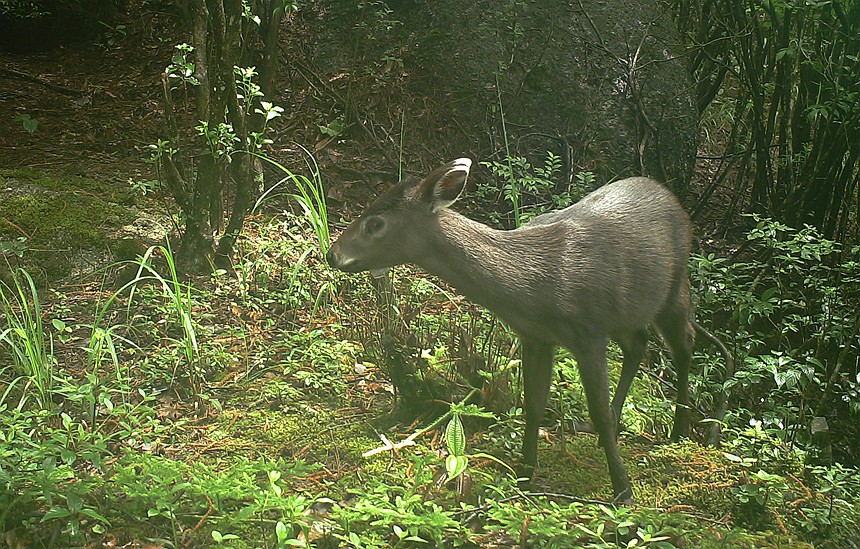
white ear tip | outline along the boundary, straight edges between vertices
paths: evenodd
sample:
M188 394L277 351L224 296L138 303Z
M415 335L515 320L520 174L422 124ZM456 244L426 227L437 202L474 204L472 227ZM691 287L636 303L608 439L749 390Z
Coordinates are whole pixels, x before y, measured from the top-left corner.
M464 158L459 158L453 161L454 168L459 168L463 169L467 171L470 169L472 163L471 159L463 157Z

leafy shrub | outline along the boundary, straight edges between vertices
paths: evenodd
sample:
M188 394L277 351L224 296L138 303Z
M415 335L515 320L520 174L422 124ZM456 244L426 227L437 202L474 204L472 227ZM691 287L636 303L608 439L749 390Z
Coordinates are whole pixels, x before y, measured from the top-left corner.
M41 3L30 0L0 0L0 16L8 16L17 19L35 18L46 14Z
M55 376L54 402L63 404L44 411L22 398L17 404L10 401L8 389L0 403L0 525L5 532L19 527L37 532L48 524L57 525L57 532L63 532L66 540L78 540L85 523L92 532L103 532L108 519L100 497L104 492L104 478L109 469L106 464L115 451L125 445L145 442L156 436L161 428L150 407L151 397L141 393L131 399L126 389L105 383L93 385L92 381L81 383L65 374Z
M723 384L732 394L733 409L726 421L737 428L757 424L767 433L787 443L809 441L807 425L813 416L825 416L838 427L839 444L846 444L857 436L857 419L860 407L857 397L860 380L857 357L860 352L857 336L860 322L860 247L849 248L824 238L812 227L795 229L771 220L754 217L756 226L749 232L741 261L709 255L693 257L695 285L698 289L700 316L711 317L734 353L738 372Z
M489 217L491 222L498 224L504 219L517 228L537 215L551 210L564 208L574 203L593 188L594 176L591 172L581 172L577 174L574 181L566 185L560 181L562 164L561 157L548 150L543 165L533 165L527 158L519 156L510 156L498 161L482 162L483 166L488 167L497 181L496 185L485 184L479 185L477 192L479 197L497 202L499 198L510 205L511 209L507 214L491 213Z
M389 485L383 482L375 482L370 486L355 494L358 498L349 506L339 506L334 508L333 517L341 526L342 530L337 536L352 547L391 547L406 542L439 543L452 536L459 537L464 533L464 526L454 518L454 513L439 502L427 498L417 491L418 485L413 487Z

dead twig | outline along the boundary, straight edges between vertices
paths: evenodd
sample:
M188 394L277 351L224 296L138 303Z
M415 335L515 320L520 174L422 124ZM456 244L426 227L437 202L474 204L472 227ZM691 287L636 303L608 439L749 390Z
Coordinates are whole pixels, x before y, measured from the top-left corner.
M311 87L328 95L338 103L344 111L351 122L357 126L379 150L385 158L388 165L395 166L399 166L399 163L389 155L388 150L384 147L382 143L367 126L354 103L345 99L309 67L294 59L292 59L288 62L295 67L300 75ZM317 81L314 82L311 77ZM286 58L286 54L282 57Z
M54 83L39 77L18 70L6 68L0 68L0 75L1 75L38 84L44 87L61 94L70 96L79 97L85 96L86 92L60 85Z

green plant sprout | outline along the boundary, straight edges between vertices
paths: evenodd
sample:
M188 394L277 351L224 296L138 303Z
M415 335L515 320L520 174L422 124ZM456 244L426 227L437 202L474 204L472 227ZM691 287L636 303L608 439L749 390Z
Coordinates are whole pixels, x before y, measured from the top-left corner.
M31 117L31 115L26 113L18 115L15 119L16 122L20 122L25 130L31 135L35 133L39 125L39 120Z

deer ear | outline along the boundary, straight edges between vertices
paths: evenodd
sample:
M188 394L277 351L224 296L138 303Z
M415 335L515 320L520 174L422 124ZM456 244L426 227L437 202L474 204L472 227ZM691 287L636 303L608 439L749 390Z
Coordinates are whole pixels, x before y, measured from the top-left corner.
M459 158L448 163L435 170L418 184L418 194L422 200L430 204L434 212L452 205L460 196L464 188L470 169L472 161L467 158Z

